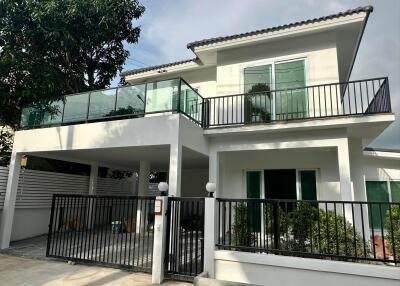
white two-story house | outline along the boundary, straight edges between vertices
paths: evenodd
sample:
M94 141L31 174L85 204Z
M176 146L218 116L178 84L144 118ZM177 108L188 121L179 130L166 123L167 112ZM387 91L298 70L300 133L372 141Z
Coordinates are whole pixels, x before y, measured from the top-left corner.
M96 176L97 167L105 165L137 172L139 181L136 195L148 195L148 176L151 171L168 172L168 197L206 197L205 184L209 182L215 184L215 197L225 204L231 217L230 206L241 199L278 200L288 202L302 200L332 202L371 201L400 202L400 153L395 150L366 150L364 149L396 119L390 104L389 80L385 75L370 79L351 79L352 70L372 7L363 7L333 15L245 33L195 41L186 46L195 54L192 59L122 72L128 86L65 96L51 104L59 110L56 114L43 112L35 105L24 110L21 121L22 130L16 132L1 223L1 248L8 248L13 227L14 208L18 184L21 156L26 155L91 164L92 176ZM256 273L250 278L242 273L252 273L250 264L230 274L227 268L236 270L237 262L217 255L206 258L207 268L212 276L225 280L262 283ZM231 224L215 210L215 223L219 222L216 232L216 242L205 242L205 248L232 250L229 243L219 239L231 233L222 228ZM352 221L362 221L363 234L370 237L371 225L368 219L368 210L363 214L363 206L344 205L336 206L354 217ZM95 180L91 179L88 193L93 195ZM265 226L255 230L257 238L264 230ZM369 215L381 213L370 208ZM379 229L384 226L382 222L375 222ZM39 214L48 217L49 211Z

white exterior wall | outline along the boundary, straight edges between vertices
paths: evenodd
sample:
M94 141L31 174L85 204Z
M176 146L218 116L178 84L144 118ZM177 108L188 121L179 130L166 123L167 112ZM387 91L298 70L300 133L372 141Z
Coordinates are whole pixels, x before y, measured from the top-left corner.
M275 41L260 45L255 45L250 47L233 49L225 51L218 52L217 59L217 95L222 95L239 94L243 93L243 68L250 66L271 63L275 61L280 61L304 58L306 62L306 81L307 85L313 85L325 83L337 82L339 78L336 44L333 34L327 33L295 38L289 40Z
M365 179L368 180L386 181L389 180L400 180L400 158L396 159L380 158L378 157L364 156L365 174Z
M222 186L222 191L218 196L224 198L246 198L246 171L251 171L253 170L262 171L266 169L315 169L317 172L317 199L322 200L340 200L340 185L336 150L331 148L329 149L318 148L313 150L301 149L291 149L285 150L229 152L225 153L221 156L221 165L222 178L220 178Z

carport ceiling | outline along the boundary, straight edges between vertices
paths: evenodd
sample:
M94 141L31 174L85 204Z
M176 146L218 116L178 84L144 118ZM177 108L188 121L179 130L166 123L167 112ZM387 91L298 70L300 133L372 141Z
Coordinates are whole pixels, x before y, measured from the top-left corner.
M66 151L53 151L32 153L32 155L68 161L78 162L82 163L99 162L100 165L106 165L129 169L133 169L138 170L140 160L150 160L152 169L161 170L167 170L169 165L169 155L170 151L169 145L158 145L156 146L124 147L118 148L94 149L90 149ZM183 168L191 169L208 167L208 157L202 154L185 147L183 147L182 160Z

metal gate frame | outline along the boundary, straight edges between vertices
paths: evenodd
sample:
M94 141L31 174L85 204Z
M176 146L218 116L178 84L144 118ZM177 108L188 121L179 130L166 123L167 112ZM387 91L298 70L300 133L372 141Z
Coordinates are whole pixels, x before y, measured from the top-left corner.
M74 261L81 261L86 263L130 269L136 271L151 272L153 257L154 229L154 209L155 197L133 196L111 196L54 194L52 202L47 243L46 256Z
M165 267L165 277L172 278L179 280L192 281L195 276L203 272L204 266L204 202L204 198L194 198L168 197L166 240Z

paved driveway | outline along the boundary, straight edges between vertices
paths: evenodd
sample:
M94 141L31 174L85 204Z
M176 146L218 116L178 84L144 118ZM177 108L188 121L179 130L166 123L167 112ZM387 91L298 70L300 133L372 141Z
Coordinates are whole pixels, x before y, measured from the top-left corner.
M65 262L40 260L6 255L0 254L0 285L3 286L39 286L53 286L58 285L67 286L71 285L76 286L81 285L90 286L105 285L109 286L113 285L124 286L147 286L151 285L151 276L147 274L129 272L116 269L102 267L81 265L70 265ZM187 286L192 284L181 282L177 282L169 281L162 284L170 286Z

